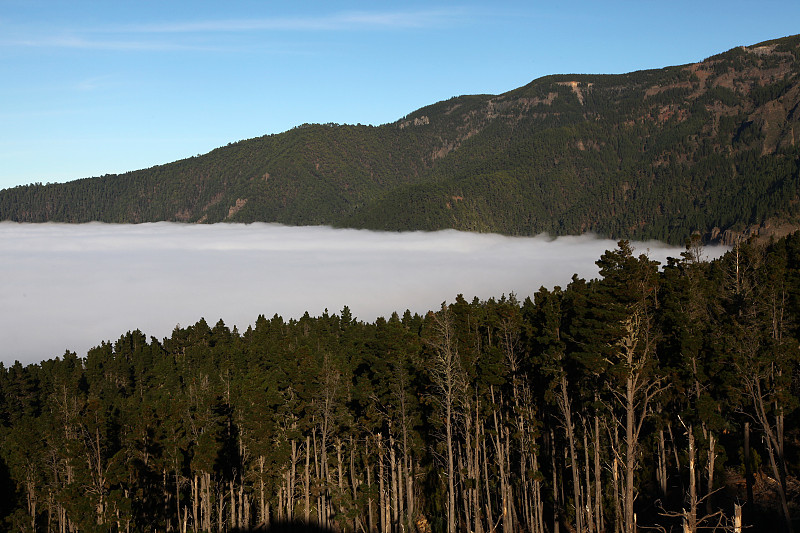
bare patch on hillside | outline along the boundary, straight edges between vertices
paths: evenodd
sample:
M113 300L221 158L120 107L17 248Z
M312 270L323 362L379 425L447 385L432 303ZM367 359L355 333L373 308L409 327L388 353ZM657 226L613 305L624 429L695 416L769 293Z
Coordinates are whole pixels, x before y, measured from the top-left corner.
M227 215L226 219L232 218L235 214L239 212L243 206L247 203L247 199L242 199L240 198L236 200L235 205L231 206Z
M581 87L581 83L577 81L568 81L564 82L557 82L558 85L570 87L573 92L582 106L584 103L584 95ZM589 89L592 87L592 83L587 83L589 84L585 84L585 89Z

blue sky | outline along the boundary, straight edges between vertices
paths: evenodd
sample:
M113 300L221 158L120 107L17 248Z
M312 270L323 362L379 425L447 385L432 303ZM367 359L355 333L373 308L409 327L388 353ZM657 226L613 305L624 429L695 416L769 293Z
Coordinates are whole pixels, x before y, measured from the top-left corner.
M697 61L731 48L800 32L800 1L600 1L546 2L540 1L314 2L140 0L136 2L37 0L0 0L0 188L40 181L62 181L144 168L198 154L234 141L282 131L306 122L380 124L394 121L419 107L460 94L503 93L550 73L619 73Z

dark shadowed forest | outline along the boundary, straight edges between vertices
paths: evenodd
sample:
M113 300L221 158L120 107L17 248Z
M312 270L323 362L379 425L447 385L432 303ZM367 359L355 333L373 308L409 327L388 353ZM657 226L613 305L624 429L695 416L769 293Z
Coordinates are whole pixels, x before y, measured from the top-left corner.
M575 276L566 287L542 288L529 297L509 295L483 301L461 297L421 316L408 312L366 323L352 316L347 306L337 313L289 320L261 316L245 332L202 320L159 341L134 330L79 357L75 352L33 365L0 366L0 522L6 530L34 532L245 531L291 521L333 531L389 533L608 533L733 530L740 515L747 531L794 531L800 514L800 438L798 400L800 389L800 235L765 246L742 242L717 261L705 262L697 242L663 266L637 254L625 240L599 258L600 277L588 281Z

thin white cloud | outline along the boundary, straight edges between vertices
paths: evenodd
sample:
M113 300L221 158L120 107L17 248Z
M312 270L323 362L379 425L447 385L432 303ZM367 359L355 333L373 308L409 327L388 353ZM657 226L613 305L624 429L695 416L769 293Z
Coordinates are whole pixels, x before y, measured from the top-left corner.
M219 47L204 45L158 41L136 40L98 40L75 36L48 36L44 37L33 37L17 39L11 39L0 41L0 45L7 46L27 47L34 48L56 48L86 50L134 51L209 51L220 50Z
M313 315L339 311L347 304L357 318L368 321L408 309L421 314L460 294L483 299L513 292L523 299L541 286L567 285L573 273L589 278L597 274L595 262L605 250L615 248L616 242L588 237L516 238L449 231L430 233L382 233L314 227L288 227L265 224L239 225L188 225L164 223L132 225L83 224L19 224L0 222L0 324L0 360L7 365L18 359L25 364L62 355L67 348L83 356L90 347L137 328L159 339L168 336L177 323L187 326L204 317L211 324L222 318L228 326L244 329L261 314L297 318L307 311ZM677 256L681 250L657 243L637 244L637 250L663 262L668 255Z
M91 92L121 85L121 83L114 75L101 75L82 79L75 84L74 88L83 92Z
M214 40L213 36L220 34L238 34L258 32L331 32L376 31L433 28L440 28L457 24L468 16L466 11L459 7L446 10L439 9L410 11L359 11L312 17L237 18L225 19L164 22L123 25L109 25L84 28L72 27L38 29L30 27L15 29L12 25L4 28L4 37L0 39L0 47L50 48L136 52L166 51L241 52L252 49L253 44L241 45L227 40L221 43ZM303 52L284 43L273 43L260 45L262 52L282 54ZM148 36L163 35L166 40L151 40ZM112 36L112 38L97 38L100 36Z
M454 22L463 12L460 8L449 10L433 10L386 12L360 12L340 13L319 17L285 17L242 19L227 19L134 25L120 28L114 31L137 33L187 33L273 31L346 31L427 28L440 26Z

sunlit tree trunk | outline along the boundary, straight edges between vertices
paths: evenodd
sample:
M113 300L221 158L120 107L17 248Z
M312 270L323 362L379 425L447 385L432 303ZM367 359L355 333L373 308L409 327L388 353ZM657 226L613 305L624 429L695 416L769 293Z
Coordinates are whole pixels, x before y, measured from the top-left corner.
M575 436L569 392L566 375L562 372L559 382L559 391L557 399L557 403L562 416L563 427L568 441L572 476L573 493L575 513L575 525L577 533L584 533L583 518L584 514L581 493L580 469L578 463L575 442Z
M595 509L596 531L601 532L605 530L603 514L602 487L602 472L600 450L601 443L600 426L600 416L596 414L594 416L593 448L594 454L594 469L595 491ZM595 392L595 401L597 404L598 396Z
M310 483L310 476L311 472L310 465L311 443L311 437L307 435L306 439L305 452L304 486L304 506L305 510L304 521L307 525L310 521L311 506L310 499L310 494L311 490Z
M437 390L437 400L442 411L445 433L447 488L447 533L455 533L457 528L456 517L455 468L455 424L457 412L457 402L462 392L464 385L463 372L456 347L452 319L449 309L443 304L441 311L433 315L435 332L434 347L434 357L431 369L431 378Z

